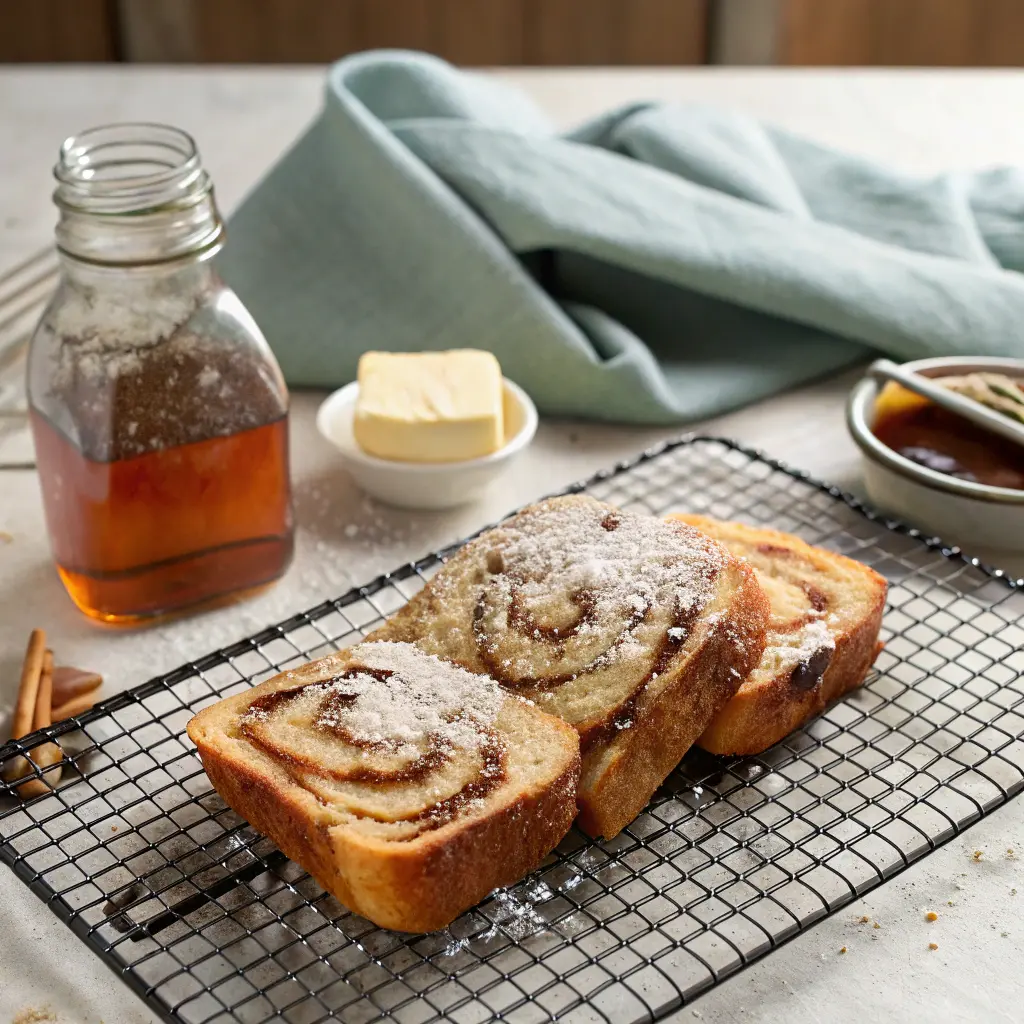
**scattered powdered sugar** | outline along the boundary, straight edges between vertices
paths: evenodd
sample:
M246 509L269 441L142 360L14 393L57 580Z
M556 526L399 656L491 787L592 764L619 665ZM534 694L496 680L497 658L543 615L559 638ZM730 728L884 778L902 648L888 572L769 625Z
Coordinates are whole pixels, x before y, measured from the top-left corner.
M520 941L544 927L546 923L544 919L535 909L533 900L526 892L518 893L513 890L506 889L494 891L492 902L485 909L491 918L491 924L489 928L474 938L474 945L491 941L499 934L499 928L507 937Z
M492 545L500 553L503 570L494 583L510 592L514 586L526 608L542 608L557 595L587 593L593 602L591 621L580 626L576 635L585 635L588 630L602 632L610 625L642 617L655 605L681 614L706 604L713 592L715 575L724 562L719 548L696 531L678 524L670 525L654 517L610 509L599 502L571 499L551 500L513 520L488 535Z
M833 651L836 645L834 635L824 619L815 618L801 626L795 633L777 635L773 644L766 648L764 658L777 665L806 662L821 650Z
M357 645L352 649L350 667L355 669L354 674L315 688L317 698L329 697L332 693L354 697L352 701L332 711L329 721L321 712L320 721L342 728L357 742L398 747L417 746L431 739L449 748L472 749L480 746L484 738L482 730L494 723L503 702L502 690L492 680L472 674L406 643L380 642ZM359 668L392 673L383 680Z
M802 655L809 655L823 648L835 649L835 638L826 622L821 619L816 619L807 623L801 631L801 641L797 651Z

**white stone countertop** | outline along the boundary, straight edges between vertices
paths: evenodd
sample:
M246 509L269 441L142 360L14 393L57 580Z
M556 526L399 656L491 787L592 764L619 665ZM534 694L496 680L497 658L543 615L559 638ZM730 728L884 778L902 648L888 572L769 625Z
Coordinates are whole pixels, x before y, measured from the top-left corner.
M296 560L281 583L249 602L153 629L126 633L91 625L71 607L49 561L36 478L32 472L6 472L0 480L0 529L12 539L0 545L0 734L5 734L27 634L44 625L61 661L102 671L106 695L131 686L457 538L511 509L668 436L669 431L544 421L533 447L483 502L455 513L411 515L365 503L312 428L318 393L293 396L292 449L298 525ZM676 1015L719 1022L972 1021L1024 1021L1024 932L1016 888L1024 892L1023 861L1006 856L1007 847L1024 851L1024 804L1016 800L899 876L727 981ZM698 69L494 71L527 90L565 125L616 104L644 97L732 106L830 143L916 171L1007 163L1024 164L1024 72L877 72ZM2 68L0 87L0 272L47 244L53 226L49 171L62 138L87 126L118 120L167 121L194 134L227 212L316 112L323 73L318 69ZM0 872L0 1024L36 1009L73 1024L149 1024L157 1019L4 867ZM857 454L843 427L843 401L854 377L848 375L776 398L697 428L733 436L857 492ZM27 451L25 438L7 438L2 452ZM984 552L1020 574L1022 563ZM883 924L868 930L857 923L865 913ZM941 914L933 925L923 919L931 907Z

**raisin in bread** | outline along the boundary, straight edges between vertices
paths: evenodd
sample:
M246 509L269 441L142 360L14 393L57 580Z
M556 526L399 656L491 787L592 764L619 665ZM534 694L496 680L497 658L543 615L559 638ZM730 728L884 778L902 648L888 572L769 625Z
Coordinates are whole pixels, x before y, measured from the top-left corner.
M583 769L579 795L580 825L591 835L614 836L642 810L654 792L760 659L765 642L769 607L752 571L717 543L685 525L621 511L585 496L550 499L528 508L459 549L423 590L370 637L413 642L474 672L487 674L573 726L580 735Z
M409 644L365 643L273 679L203 710L187 725L211 782L224 800L348 907L383 927L418 933L441 928L498 886L517 881L541 862L572 825L580 766L578 740L573 729L485 679L436 658Z
M696 515L676 515L670 518L689 524L711 536L753 566L772 606L768 642L759 664L698 740L700 747L717 754L752 754L762 752L820 712L828 703L860 685L880 649L878 638L888 588L885 579L869 567L846 557L811 545L790 534Z

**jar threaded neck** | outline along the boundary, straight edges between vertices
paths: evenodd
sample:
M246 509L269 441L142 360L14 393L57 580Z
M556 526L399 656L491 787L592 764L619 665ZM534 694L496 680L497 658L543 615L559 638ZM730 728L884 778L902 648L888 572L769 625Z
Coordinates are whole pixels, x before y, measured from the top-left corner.
M58 249L74 258L102 264L131 265L160 262L219 247L224 229L212 197L212 185L193 138L180 129L160 124L126 123L96 127L68 138L62 145L54 173L57 183L53 198L61 216L56 230Z

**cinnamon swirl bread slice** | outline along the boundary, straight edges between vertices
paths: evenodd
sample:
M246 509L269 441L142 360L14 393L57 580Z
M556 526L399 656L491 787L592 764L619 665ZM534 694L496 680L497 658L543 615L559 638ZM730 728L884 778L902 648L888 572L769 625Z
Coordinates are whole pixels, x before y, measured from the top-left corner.
M351 909L385 928L422 933L443 927L497 886L512 883L533 869L567 832L575 815L575 796L580 768L578 740L573 730L497 685L404 643L364 643L270 680L201 711L187 726L212 784L228 804Z
M702 748L717 754L755 754L766 750L822 710L830 702L860 685L880 649L878 638L887 590L886 580L869 567L844 556L810 545L791 534L693 515L678 514L669 518L693 526L712 537L753 566L772 606L768 643L758 665L697 741Z
M371 638L414 642L477 673L486 674L572 725L579 733L584 762L579 797L580 825L592 835L614 836L641 811L661 783L762 656L769 608L752 572L713 540L689 527L623 511L585 496L550 499L528 508L460 549L409 604L379 629Z

